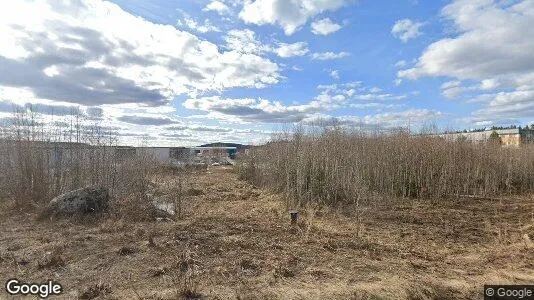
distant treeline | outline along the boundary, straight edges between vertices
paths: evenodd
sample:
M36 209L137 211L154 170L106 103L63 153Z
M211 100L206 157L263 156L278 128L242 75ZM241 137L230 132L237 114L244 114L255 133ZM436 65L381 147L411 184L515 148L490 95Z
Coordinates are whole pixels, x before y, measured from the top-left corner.
M507 126L493 126L489 128L478 128L467 130L468 129L452 131L448 130L444 131L444 133L458 133L477 132L481 132L489 130L496 130L517 129L527 129L534 130L534 124L522 126L511 125Z

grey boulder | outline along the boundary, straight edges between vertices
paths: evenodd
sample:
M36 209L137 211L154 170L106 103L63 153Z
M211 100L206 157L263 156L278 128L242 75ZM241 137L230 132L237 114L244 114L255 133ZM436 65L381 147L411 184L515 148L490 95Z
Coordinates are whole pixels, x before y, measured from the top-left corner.
M56 197L50 201L45 210L45 215L49 216L62 215L60 216L80 215L84 215L98 213L107 211L109 204L110 197L109 192L106 188L98 187L87 187L70 191Z

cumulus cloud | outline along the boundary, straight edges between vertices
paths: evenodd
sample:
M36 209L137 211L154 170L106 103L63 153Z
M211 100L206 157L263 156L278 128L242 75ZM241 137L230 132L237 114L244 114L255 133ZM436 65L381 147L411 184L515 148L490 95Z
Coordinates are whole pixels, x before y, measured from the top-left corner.
M238 51L244 53L260 54L266 52L270 50L268 46L261 43L257 38L255 32L249 29L245 29L241 30L234 29L229 31L223 38L226 43L226 47L231 50Z
M383 113L378 113L361 116L348 115L334 116L336 117L323 114L318 114L305 119L304 122L311 124L336 124L336 126L355 128L365 131L387 131L409 127L419 127L430 121L434 121L443 117L443 113L435 110L421 109L408 109L408 110ZM370 104L365 106L374 108L383 106L379 104Z
M497 124L509 124L519 122L521 118L531 118L534 114L534 90L527 90L523 91L517 90L518 91L506 92L501 92L493 94L483 94L478 97L478 101L487 101L487 105L484 107L474 112L471 117L467 118L468 122L482 124L480 123Z
M188 125L180 125L176 126L171 126L162 128L165 130L172 131L186 131L209 132L230 132L234 129L215 126L208 126Z
M18 1L5 5L0 13L0 69L12 72L0 72L0 86L23 89L37 99L45 99L89 105L128 103L141 103L153 106L164 105L177 94L195 94L203 91L220 90L235 87L262 87L279 82L279 65L257 55L228 51L221 52L215 44L202 40L190 33L178 30L172 26L152 23L123 11L119 6L107 1L80 1L67 2L45 1L33 3Z
M331 71L330 71L329 75L334 79L340 79L339 72L338 70L333 70Z
M420 29L424 24L420 22L415 22L409 19L403 19L397 21L392 28L391 32L395 37L400 39L404 43L408 42L408 40L413 39L421 35Z
M377 101L400 100L408 98L405 94L396 94L385 92L381 89L377 87L368 87L364 85L361 81L353 81L355 82L342 83L338 84L322 85L317 86L318 89L322 91L320 96L325 94L328 95L345 95L349 99L363 101Z
M483 84L477 85L464 85L461 81L457 80L452 80L454 81L449 81L442 84L440 88L441 88L441 92L444 97L451 99L457 98L459 95L472 91L476 91L483 88L484 86Z
M463 90L461 86L461 82L457 80L453 81L444 82L441 86L442 93L445 97L450 98L455 98L458 94L462 92Z
M436 120L443 117L443 113L439 111L435 110L425 109L408 109L408 110L397 112L379 113L381 114L369 115L364 117L364 122L369 123L374 123L389 127L393 127L411 125L411 123L419 123L429 121Z
M279 101L273 101L261 98L222 98L218 96L189 99L184 102L184 107L207 112L210 117L226 120L239 122L284 123L292 123L299 122L313 115L321 112L334 110L345 106L351 97L345 94L341 90L327 89L323 89L314 99L304 104L296 105L286 105Z
M323 52L319 53L313 53L311 54L311 58L314 60L330 60L342 58L349 56L350 56L350 53L346 52L341 52L337 53L333 52Z
M485 94L475 97L475 101L484 102L487 106L474 113L472 120L485 123L500 119L509 121L513 117L527 117L534 99L532 95L534 88L534 39L526 38L525 33L530 32L534 19L534 1L501 2L457 0L441 9L443 17L451 21L455 30L454 36L442 39L429 45L422 53L415 67L398 71L398 78L415 79L427 76L442 76L455 79L442 85L442 93L448 97L455 97L467 91L473 93L478 91ZM461 83L473 81L477 83L466 85ZM492 94L487 92L492 90L498 90Z
M337 31L342 28L342 26L333 22L329 18L325 18L312 22L311 25L311 30L313 34L318 35L328 35Z
M534 21L534 3L530 1L521 1L516 4L509 6L488 1L472 1L460 0L448 5L442 10L443 16L452 21L458 33L456 37L442 39L428 46L419 58L416 67L399 71L398 75L402 78L416 79L425 76L445 76L460 79L483 80L488 79L505 82L509 85L515 86L526 85L534 85L534 54L532 50L534 46L534 40L525 38L524 32L530 32L530 28Z
M389 93L368 93L364 94L360 94L355 96L354 98L358 100L399 100L406 99L407 95L397 95Z
M214 32L219 32L221 31L217 26L213 25L209 19L206 19L201 23L190 17L185 17L181 20L177 20L177 25L181 27L186 27L193 30L201 33Z
M187 138L192 137L192 134L186 133L167 133L163 132L165 133L160 133L161 136L169 138L176 138L180 139L183 138Z
M245 122L281 123L292 123L301 121L306 115L311 108L307 106L286 106L277 101L271 101L264 99L253 99L249 98L235 99L224 99L217 96L212 97L207 97L196 99L189 99L184 102L184 107L208 112L220 117L229 116Z
M356 103L350 104L351 109L352 108L361 109L372 109L376 110L389 109L398 108L403 106L405 105L399 104L387 104L379 102L370 102L368 103Z
M349 82L345 83L318 86L319 94L309 101L303 104L287 105L279 101L273 101L261 98L225 98L217 96L194 98L187 99L183 104L185 108L193 110L199 110L207 113L207 117L235 122L242 122L251 123L255 122L266 123L294 123L312 118L316 115L329 111L333 111L337 109L350 107L355 108L353 101L374 101L397 100L404 99L406 95L397 95L383 92L382 90L375 87L366 87L360 82ZM392 106L384 105L380 109L398 107L398 106L390 105Z
M139 125L152 125L156 126L167 125L176 123L180 123L179 122L168 117L162 116L152 116L132 115L125 115L117 118L117 120L122 122Z
M284 31L286 35L291 35L300 29L311 18L325 11L334 11L338 9L348 2L347 0L339 0L323 1L307 0L245 0L243 8L239 14L241 19L250 24L263 25L267 24L280 26Z
M242 30L230 30L223 38L226 43L226 48L243 53L259 54L270 53L274 53L282 58L287 58L297 56L302 56L308 53L307 43L303 42L290 43L277 43L276 45L264 44L258 39L255 32L249 29L244 29Z
M43 114L46 115L62 116L66 116L73 115L71 116L80 115L80 116L85 113L78 107L80 106L64 105L53 104L33 103L26 103L24 106L25 110Z
M214 11L218 13L220 15L225 15L230 14L231 11L229 7L224 3L220 1L212 1L206 5L203 9L203 11Z
M205 126L197 126L195 127L191 127L188 129L192 131L205 132L231 132L232 130L233 129L227 128L218 127L212 126L211 127Z
M15 102L8 100L0 100L0 112L10 113L29 112L39 115L56 116L76 116L91 120L100 120L103 116L103 109L99 107L86 107L78 105L66 104L61 104L61 102L45 101L47 102L35 102L31 101L29 102L19 101Z
M198 145L207 141L222 140L233 142L260 142L268 137L268 133L261 130L246 129L239 129L235 126L231 127L217 126L207 126L200 122L199 123L182 120L178 120L174 117L166 114L173 111L159 107L142 107L124 104L111 106L107 105L100 107L86 107L79 105L59 104L55 103L45 104L37 102L31 104L33 125L43 126L45 130L51 129L55 134L50 138L67 142L72 134L80 133L82 141L86 142L95 137L110 136L116 138L119 144L132 145L137 145L141 142L159 146L177 146ZM30 110L30 103L21 105L0 99L0 123L6 133L10 126L17 125L17 118L13 117L12 110L14 106L19 110ZM70 108L76 110L71 112Z
M443 113L436 110L422 109L408 109L408 110L392 112L373 114L366 115L362 117L352 116L342 116L335 118L344 124L359 125L374 125L380 128L388 129L401 127L422 125L425 122L436 120L443 117Z
M284 43L278 43L277 47L274 48L274 51L279 57L286 58L297 56L301 56L305 55L310 51L307 47L307 43L303 42L298 42L290 44Z

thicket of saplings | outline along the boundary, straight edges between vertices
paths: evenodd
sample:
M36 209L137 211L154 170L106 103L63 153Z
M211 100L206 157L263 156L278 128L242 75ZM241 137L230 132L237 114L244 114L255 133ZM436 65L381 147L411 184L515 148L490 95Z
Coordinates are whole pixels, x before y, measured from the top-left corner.
M248 156L242 159L239 171L242 177L253 182L257 185L271 188L286 195L288 206L297 206L312 202L329 205L357 204L376 198L429 198L436 199L464 195L475 195L486 196L534 192L534 148L527 146L516 148L501 147L497 136L484 143L471 142L464 139L453 141L435 136L410 134L406 132L369 134L363 132L328 128L307 130L300 128L289 134L281 134L265 145L250 151Z
M84 187L94 186L107 188L115 201L112 203L133 204L131 205L122 205L119 211L123 214L132 213L139 218L144 212L139 210L140 206L147 205L145 200L149 182L149 174L153 173L155 165L147 155L119 156L115 148L117 141L116 134L105 130L96 123L91 125L78 114L72 116L68 122L45 123L38 120L32 112L23 111L15 114L8 124L0 125L0 201L4 204L10 204L17 210L27 212L39 212L51 199L65 192Z

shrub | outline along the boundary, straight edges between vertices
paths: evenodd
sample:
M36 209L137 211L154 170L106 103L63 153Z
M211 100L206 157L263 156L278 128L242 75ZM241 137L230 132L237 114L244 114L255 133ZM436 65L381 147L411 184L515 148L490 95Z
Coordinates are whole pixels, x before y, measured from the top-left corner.
M534 174L534 147L526 146L516 149L489 146L485 143L472 143L464 140L450 141L439 137L426 135L411 135L405 132L386 134L368 134L357 131L350 131L339 129L311 130L307 132L300 128L291 134L282 134L265 145L252 150L248 156L239 161L242 177L285 194L289 200L288 206L299 206L311 201L331 205L356 203L361 199L367 199L374 195L380 195L384 197L428 197L441 198L460 194L481 195L485 196L505 193L512 194L530 192L534 191L534 178L530 174Z
M143 199L148 186L148 177L153 171L155 165L147 155L135 155L128 159L117 159L116 145L117 140L113 132L105 131L97 123L93 126L83 125L78 116L73 116L73 125L45 125L37 120L32 112L23 111L15 114L11 123L0 127L0 202L4 205L11 202L19 211L37 211L45 205L54 197L68 191L89 186L99 186L108 188L114 199L134 198Z

